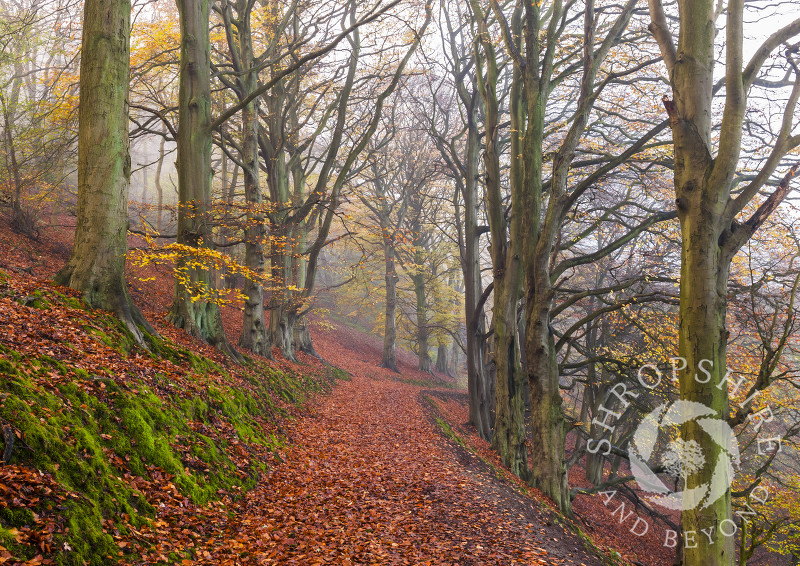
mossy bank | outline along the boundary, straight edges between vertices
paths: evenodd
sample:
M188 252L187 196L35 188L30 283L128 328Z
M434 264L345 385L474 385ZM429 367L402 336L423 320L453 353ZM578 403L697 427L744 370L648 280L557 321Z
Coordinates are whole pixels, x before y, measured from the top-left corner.
M158 523L183 515L196 517L203 510L242 497L271 465L277 465L285 438L282 426L311 395L325 391L342 373L321 366L301 372L250 359L241 366L216 361L158 337L148 337L147 349L136 345L130 334L112 316L88 309L70 292L41 281L21 280L0 271L0 412L0 455L6 458L0 468L0 562L29 561L67 565L107 564L122 560L133 563L154 556L166 563L193 559L190 536L186 545L159 545Z

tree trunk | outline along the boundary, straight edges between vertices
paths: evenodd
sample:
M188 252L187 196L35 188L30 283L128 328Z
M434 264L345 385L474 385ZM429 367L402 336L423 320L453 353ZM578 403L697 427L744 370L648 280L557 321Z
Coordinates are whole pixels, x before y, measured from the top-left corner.
M283 356L288 360L296 362L294 337L295 333L295 317L290 308L285 305L280 304L270 310L270 327L269 327L272 343L280 349Z
M435 371L447 375L449 370L448 361L448 349L446 344L439 342L437 349L437 354L435 367Z
M459 369L461 358L461 349L457 340L453 340L451 344L451 351L448 357L448 367L447 374L456 379L459 375Z
M650 27L658 42L670 75L674 100L664 99L673 134L675 167L674 184L682 237L679 330L679 355L686 361L678 376L681 399L702 404L713 410L722 422L729 418L728 384L726 380L726 350L728 334L726 329L727 287L730 264L734 255L785 197L793 169L773 195L762 204L748 221L739 224L735 217L754 197L790 147L788 137L791 127L781 132L761 175L735 198L731 198L731 184L738 165L746 103L746 77L742 74L743 1L730 1L727 10L725 69L725 103L716 158L712 156L711 125L715 55L715 2L708 0L679 0L680 29L676 50L660 2L650 1L652 23ZM714 533L714 544L686 545L683 562L689 566L731 566L735 559L734 536L723 536L722 524L732 521L731 494L729 487L721 495L713 494L714 485L730 486L728 466L716 467L730 448L731 439L721 434L716 439L702 429L698 419L692 419L680 426L682 439L699 443L708 465L688 477L684 489L682 528L684 533L706 529ZM784 116L790 125L799 93L796 85ZM712 494L705 501L687 491L704 485L712 487ZM697 380L694 375L703 367L711 374Z
M12 84L8 100L0 93L4 123L6 165L13 183L12 200L12 219L11 226L25 234L25 220L22 205L22 196L23 182L17 157L14 129L22 79L22 66L17 63L14 70L16 77L12 79Z
M211 176L210 160L212 141L210 126L211 97L210 88L209 0L178 0L181 28L181 48L177 156L179 198L177 243L192 248L211 248L209 220ZM210 272L208 268L191 266L193 258L185 255L176 262L177 273L174 301L167 318L174 325L218 348L236 360L241 359L225 337L219 305L212 300L197 297L198 292L208 292L211 288Z
M159 146L159 157L157 164L154 181L157 194L157 206L156 229L160 235L164 229L163 218L163 187L161 183L161 177L165 154L165 145L166 139L162 134ZM162 133L165 134L165 128L162 124Z
M553 335L550 329L550 301L544 304L537 302L528 303L528 322L526 330L526 349L531 402L530 413L531 442L535 450L536 463L532 466L531 483L553 499L561 510L568 512L570 506L565 459L565 429L558 375L558 365L555 354ZM545 272L544 276L549 278L549 273Z
M494 341L494 359L496 371L495 386L495 417L492 444L503 460L513 473L523 479L529 479L526 430L525 431L524 375L521 368L520 354L516 322L519 285L504 280L506 276L496 274L494 284L495 301L493 313Z
M130 13L130 2L123 0L87 0L84 9L80 87L77 224L74 244L68 264L56 274L56 281L79 291L90 305L111 311L120 318L139 342L143 342L142 330L152 333L152 329L132 302L125 282L125 257L127 252L128 202L130 167L128 128L128 108Z
M682 252L680 298L679 355L685 359L687 370L679 374L681 399L700 403L714 410L723 420L729 416L728 389L725 382L727 334L725 327L728 272L730 259L722 256L719 244L722 231L714 206L709 200L705 178L706 169L685 170L680 178L676 175L676 191L689 201L687 210L681 211ZM682 514L682 525L685 532L717 527L732 517L730 489L712 504L686 510ZM685 563L692 566L733 564L735 552L733 537L722 536L718 534L714 545L702 545L685 549ZM681 435L684 440L697 442L702 448L707 462L717 462L724 450L731 450L720 438L713 438L699 425L696 418L682 425ZM716 468L712 465L689 477L684 491L704 484L709 485ZM704 360L712 360L711 380L704 384L695 379L696 370ZM731 480L726 469L723 481Z
M302 317L294 323L294 346L296 350L320 359L323 359L316 351L314 347L310 332L310 323L306 317Z
M398 372L396 357L396 328L397 286L398 278L395 266L394 236L387 233L390 229L388 225L384 229L384 242L385 280L386 286L384 339L381 366Z
M422 229L422 201L421 196L418 192L411 196L411 207L414 216L411 220L410 227L412 234L412 241L414 248L414 262L412 279L416 301L416 334L419 364L418 369L425 372L431 372L432 362L429 352L428 308L424 268L425 254L425 239Z
M477 216L479 205L478 188L479 152L480 143L477 125L478 115L478 97L476 92L472 98L467 133L467 146L465 160L464 197L464 226L465 238L464 271L465 293L467 374L468 383L470 420L482 438L491 441L493 426L491 415L492 405L489 398L488 381L490 377L485 367L486 321L483 305L477 305L483 291L481 276L480 253L480 239Z
M264 248L266 237L265 220L262 208L262 195L259 177L260 168L258 149L258 103L257 99L242 109L242 155L246 210L245 247L245 264L255 277L261 277L264 267ZM239 340L239 346L259 355L271 358L271 343L266 324L264 305L264 293L261 281L248 277L245 281L243 293L245 297L242 331ZM250 13L245 2L238 2L237 11L240 19L238 32L239 61L246 73L241 78L241 90L242 98L246 97L258 87L257 73L251 69L255 66L250 25Z
M292 302L292 293L289 287L293 282L293 276L291 252L294 248L292 227L285 219L288 214L287 210L278 210L273 215L271 226L271 250L272 290L270 300L270 321L269 330L272 344L280 348L282 354L287 360L295 361L294 338L295 308ZM285 167L283 151L279 151L274 164L274 189L277 189L277 197L272 197L275 203L285 203L289 202L288 177Z
M412 277L416 301L416 333L419 363L417 368L421 371L430 372L432 363L429 351L429 337L427 303L425 280L424 274L418 273Z
M517 305L520 299L522 279L520 248L522 235L523 217L518 205L513 205L519 195L513 191L519 185L515 181L519 173L519 159L513 159L511 168L512 214L510 221L506 217L501 178L499 138L499 107L497 95L498 70L496 53L483 12L477 0L470 1L478 20L478 35L485 57L476 57L478 84L485 109L485 126L486 132L484 158L486 173L486 205L491 237L491 254L493 271L494 299L492 325L494 329L493 340L495 373L495 418L492 445L512 472L525 480L529 477L524 400L525 379L521 370L519 345L517 333Z
M147 218L149 214L148 183L149 185L148 169L147 165L141 168L142 178L142 184L140 201L139 205L140 213L143 217Z

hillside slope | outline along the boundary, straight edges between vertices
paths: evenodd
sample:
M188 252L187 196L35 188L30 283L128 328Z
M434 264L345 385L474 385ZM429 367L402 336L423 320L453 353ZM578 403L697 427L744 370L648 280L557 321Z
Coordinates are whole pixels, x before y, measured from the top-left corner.
M189 527L193 522L214 520L226 514L225 507L257 484L285 447L283 425L310 393L328 389L337 372L318 363L309 365L301 372L257 359L241 366L229 366L223 358L212 359L157 337L149 340L149 351L134 344L126 331L110 315L86 309L73 293L41 280L0 272L0 423L4 433L4 464L0 469L0 545L0 560L37 559L63 564L106 564L111 558L132 556L152 562L191 557L191 538L163 537L159 527L172 523Z
M0 468L0 564L164 564L585 564L617 563L559 515L546 500L507 473L490 451L463 427L466 397L446 381L415 371L413 355L399 355L401 375L377 367L379 340L343 327L315 330L315 345L322 356L351 375L305 356L298 365L258 358L240 366L230 364L222 355L162 323L171 285L167 277L143 283L134 279L132 289L161 333L144 349L134 344L124 329L110 315L86 309L73 292L47 282L68 247L57 238L34 244L0 228L0 244L10 251L0 261L0 424L7 440L2 443L8 460ZM225 318L229 333L235 331L239 312L228 308Z

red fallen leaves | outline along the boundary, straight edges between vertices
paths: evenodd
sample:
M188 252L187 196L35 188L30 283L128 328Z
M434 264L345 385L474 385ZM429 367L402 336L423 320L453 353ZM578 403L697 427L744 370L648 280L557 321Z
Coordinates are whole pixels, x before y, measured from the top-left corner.
M397 381L397 376L374 367L364 376L358 362L336 361L355 374L352 381L338 386L289 431L294 441L284 455L286 462L272 469L258 487L230 505L231 519L201 526L203 537L194 544L194 564L432 564L594 564L599 563L579 549L580 543L567 533L558 530L559 542L538 531L538 524L508 510L503 499L486 486L496 481L490 475L462 467L426 417L419 395L422 388ZM314 344L323 356L359 358L323 335Z
M421 565L600 564L581 549L581 542L558 527L544 528L545 518L535 502L525 498L480 465L465 465L429 420L420 401L421 387L403 383L401 379L429 380L431 376L411 370L412 356L400 354L402 376L376 366L380 357L373 341L346 331L335 331L315 336L315 347L327 360L353 373L353 381L342 384L294 423L282 423L291 443L277 458L246 443L235 443L235 430L214 431L232 441L234 459L240 466L247 458L265 460L271 468L260 477L257 487L244 495L232 490L204 508L193 505L176 489L171 476L151 467L148 479L124 473L124 480L154 504L158 516L149 526L128 525L129 533L123 536L112 519L104 525L120 547L120 561L131 564L167 562L171 553L180 554L179 565L287 564L417 564ZM92 324L89 312L59 312L33 324L29 316L7 321L13 346L30 354L48 354L113 379L123 386L130 381L151 379L153 362L144 356L119 357L113 350L95 342L88 344L83 334L84 324ZM160 322L172 291L170 277L162 277L137 298L163 334L225 364L220 354ZM204 383L182 378L186 369L163 361L157 371L169 372L181 395L192 396ZM235 337L241 314L227 308L224 317L228 334ZM84 360L60 344L77 340L92 354ZM319 367L318 363L305 357L303 370ZM32 563L47 563L48 558L35 556ZM34 290L41 282L24 283ZM448 419L452 425L465 420ZM101 387L100 381L86 387ZM122 470L125 462L114 462Z
M0 467L0 501L18 507L38 508L43 507L55 510L69 497L75 498L80 496L68 492L49 475L26 467L6 465ZM61 530L53 516L40 516L33 512L34 526L15 529L9 529L16 542L34 547L46 554L55 551L53 535ZM38 555L24 564L36 565L53 563L51 559ZM13 559L12 554L5 548L0 546L0 565Z

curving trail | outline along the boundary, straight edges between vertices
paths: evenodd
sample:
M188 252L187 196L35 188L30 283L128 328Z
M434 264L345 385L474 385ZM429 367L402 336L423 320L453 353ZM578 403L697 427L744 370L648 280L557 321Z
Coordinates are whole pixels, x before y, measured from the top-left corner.
M246 501L238 504L228 523L215 525L196 549L196 556L211 564L336 564L446 564L473 565L514 564L600 564L599 560L585 552L579 539L550 522L547 511L495 477L488 466L438 433L425 396L440 394L398 380L396 376L359 360L357 352L346 351L327 341L319 351L355 374L351 381L340 383L329 396L325 397L291 428L291 444L284 453L284 463L274 466L261 486L249 493Z

